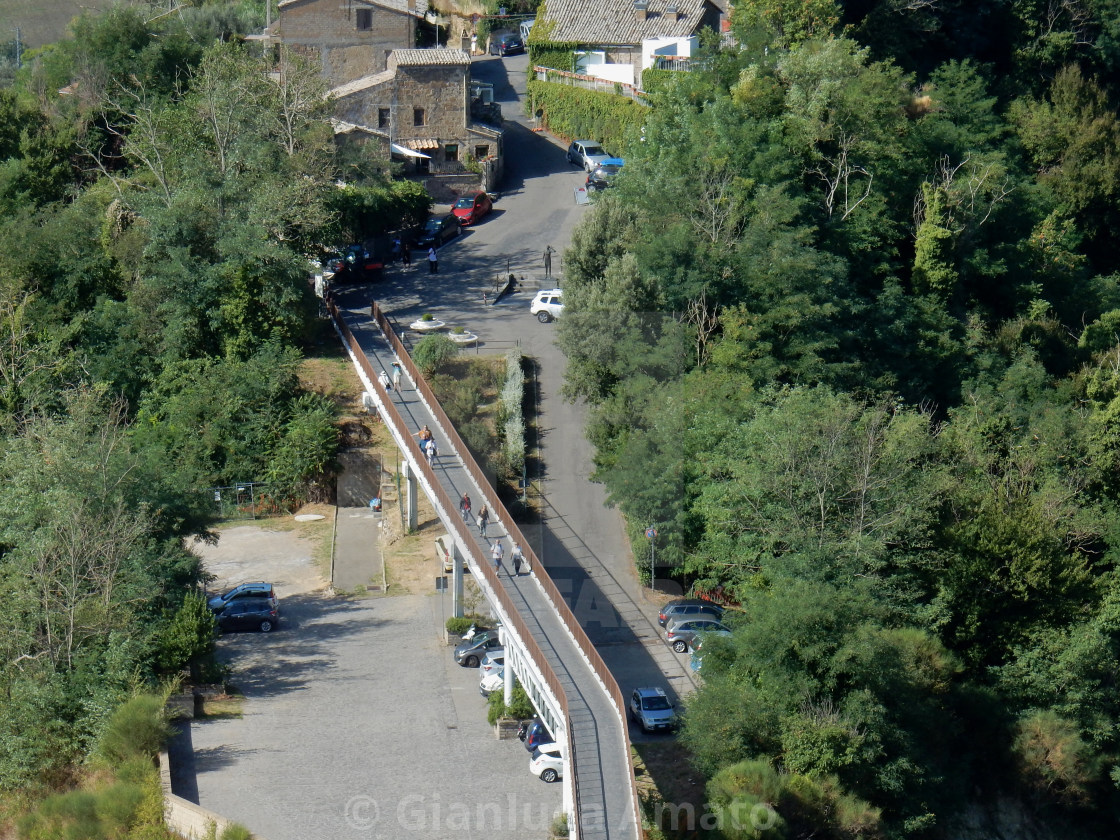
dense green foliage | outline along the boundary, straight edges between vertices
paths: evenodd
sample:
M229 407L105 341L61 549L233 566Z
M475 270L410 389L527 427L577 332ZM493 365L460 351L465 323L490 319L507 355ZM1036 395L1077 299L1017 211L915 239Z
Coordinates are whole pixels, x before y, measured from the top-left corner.
M727 593L741 604L730 643L705 652L702 687L687 709L683 735L718 812L728 815L766 804L779 816L765 831L724 825L725 837L938 837L982 824L1007 837L1018 820L1045 836L1109 836L1120 808L1118 493L1120 258L1109 240L1120 218L1120 130L1115 3L1055 8L1043 32L1038 4L842 4L752 0L736 6L732 24L743 48L711 54L700 70L660 80L639 141L624 149L628 165L572 238L559 336L569 359L566 394L589 402L598 477L627 518L637 549L648 558L647 526L656 526L661 575Z
M616 154L621 150L627 137L635 134L645 118L646 108L631 99L617 96L613 94L544 81L529 80L528 85L528 100L530 112L538 115L551 132L568 139L591 138L599 140L609 152Z
M24 67L0 94L0 470L8 490L0 500L0 608L6 630L0 648L0 791L64 787L98 744L113 761L124 761L119 742L143 729L114 722L113 711L138 688L189 669L195 678L213 671L213 620L198 592L203 572L185 538L208 535L214 487L249 481L267 483L279 507L330 497L338 439L334 405L300 383L301 350L317 330L317 306L309 285L313 259L332 248L418 220L431 201L416 185L393 182L384 163L359 148L336 148L321 79L313 67L283 51L264 57L237 37L262 23L233 5L189 4L170 16L123 5L74 20L71 39L24 54ZM126 837L142 784L107 793L112 803L83 792L45 807L59 811L27 831L54 838L100 821L102 835Z

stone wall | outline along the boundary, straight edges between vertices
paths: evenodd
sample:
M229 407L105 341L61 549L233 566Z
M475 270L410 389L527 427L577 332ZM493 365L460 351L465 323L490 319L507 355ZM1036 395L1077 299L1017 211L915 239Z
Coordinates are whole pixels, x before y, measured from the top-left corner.
M396 98L401 116L400 136L422 136L462 143L466 141L466 116L469 110L467 76L468 66L427 65L397 67L397 85ZM425 108L425 124L420 126L413 125L413 113L416 108Z
M415 17L404 12L359 3L341 4L335 0L305 0L281 7L278 34L282 41L299 52L320 62L323 74L333 87L385 70L387 54L393 49L410 48L415 44ZM371 11L371 29L362 30L357 29L357 13L359 9Z
M202 840L207 837L211 827L215 827L218 835L234 821L230 820L172 793L169 758L167 751L161 751L159 757L161 786L163 790L165 822L168 828L187 840ZM258 835L251 835L257 840L265 840Z

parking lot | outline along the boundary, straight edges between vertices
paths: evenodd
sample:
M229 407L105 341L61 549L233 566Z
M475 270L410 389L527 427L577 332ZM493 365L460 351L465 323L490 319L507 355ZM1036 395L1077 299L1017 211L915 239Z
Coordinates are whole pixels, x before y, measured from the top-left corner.
M281 629L268 634L241 633L224 636L219 644L222 658L236 665L235 683L247 697L241 718L196 720L191 726L198 800L203 806L246 825L262 840L356 840L360 838L443 838L452 833L468 837L517 838L543 835L562 802L561 783L545 784L528 772L529 755L519 741L497 741L486 721L486 705L478 690L478 670L458 667L439 635L449 604L436 595L351 599L328 596L323 589L301 592L286 580L307 580L296 557L282 560L276 585L281 601ZM268 576L261 562L246 564L241 580Z

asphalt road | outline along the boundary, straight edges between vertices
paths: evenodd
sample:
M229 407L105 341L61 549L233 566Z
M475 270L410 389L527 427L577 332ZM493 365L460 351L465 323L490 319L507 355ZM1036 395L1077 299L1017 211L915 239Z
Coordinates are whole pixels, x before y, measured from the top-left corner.
M556 324L540 324L528 311L535 290L562 284L563 259L553 258L553 272L561 278L550 282L543 277L543 250L550 244L564 254L576 226L594 207L576 205L573 191L584 184L585 172L567 162L563 142L533 130L520 102L526 88L527 56L474 58L472 77L493 84L505 118L505 176L494 212L440 249L439 274L429 275L422 259L414 259L412 268L390 267L382 282L343 291L340 303L359 313L373 295L395 323L403 327L428 311L451 326L464 326L481 337L478 353L501 353L515 342L538 363L540 473L529 478L540 480L544 515L539 525L524 530L625 693L638 686L662 685L680 698L695 688L686 655L676 654L665 645L656 623L657 609L638 582L620 514L607 506L604 487L591 481L593 450L585 435L587 406L566 403L559 397L566 359L554 343ZM491 289L494 275L504 276L510 271L524 279L523 290L484 305L481 292ZM640 741L644 736L632 729L632 737Z

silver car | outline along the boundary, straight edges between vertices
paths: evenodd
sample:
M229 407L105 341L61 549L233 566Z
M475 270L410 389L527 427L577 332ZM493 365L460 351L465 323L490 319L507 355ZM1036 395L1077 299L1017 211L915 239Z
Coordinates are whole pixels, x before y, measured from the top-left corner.
M630 715L640 726L646 732L671 730L676 724L676 713L664 689L657 687L635 688L630 697L628 709Z
M666 628L666 639L677 653L685 653L690 649L701 634L714 634L730 636L731 630L717 620L709 616L683 617L670 621Z
M591 140L576 140L568 147L567 158L570 163L580 166L589 173L610 157L603 149L598 142Z

